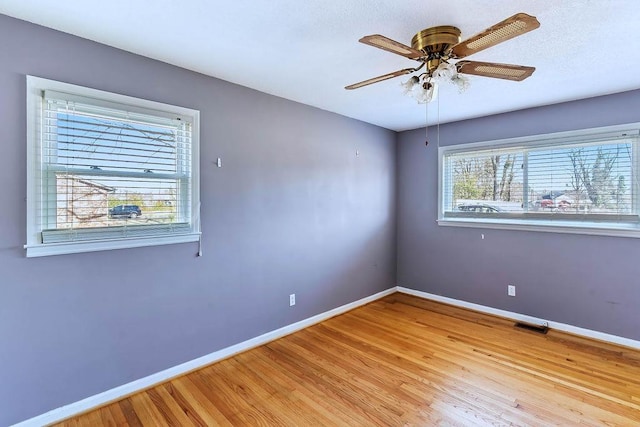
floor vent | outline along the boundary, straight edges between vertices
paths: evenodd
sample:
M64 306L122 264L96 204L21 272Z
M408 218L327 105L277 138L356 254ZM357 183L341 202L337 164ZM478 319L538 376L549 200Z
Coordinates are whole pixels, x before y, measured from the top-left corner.
M522 322L518 322L514 324L516 328L518 328L536 332L543 334L545 334L548 332L549 328L546 324L540 325Z

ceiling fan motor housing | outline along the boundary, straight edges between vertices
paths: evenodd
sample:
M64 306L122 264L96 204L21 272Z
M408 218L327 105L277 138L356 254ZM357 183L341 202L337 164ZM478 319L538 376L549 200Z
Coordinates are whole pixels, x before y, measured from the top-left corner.
M451 26L436 26L418 32L412 39L411 44L414 49L420 50L428 54L431 53L447 53L453 45L458 44L461 40L461 32L457 27Z
M427 68L431 73L440 65L441 59L449 59L452 47L461 41L461 32L457 27L451 26L437 26L422 30L413 37L411 43L412 47L425 53L427 57Z

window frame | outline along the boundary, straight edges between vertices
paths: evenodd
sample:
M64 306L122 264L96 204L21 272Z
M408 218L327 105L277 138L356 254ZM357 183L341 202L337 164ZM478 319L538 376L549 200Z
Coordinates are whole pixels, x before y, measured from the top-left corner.
M438 206L437 223L441 226L446 226L547 232L629 237L640 238L640 122L627 124L528 136L444 146L438 148ZM506 150L550 148L562 145L595 143L623 135L635 139L631 162L632 168L632 177L631 184L633 213L634 221L598 221L595 214L587 221L582 221L575 218L563 220L559 215L551 219L542 215L528 214L525 218L518 214L487 214L475 217L463 215L445 216L445 193L447 182L445 166L445 155L491 149ZM526 186L527 177L525 168L523 179Z
M200 149L199 111L191 109L138 98L42 78L26 75L27 101L27 200L27 241L25 247L27 257L34 257L161 245L194 242L198 242L201 236L200 223L200 194L199 165ZM42 230L38 223L37 214L43 199L51 196L39 191L38 171L46 172L44 164L38 164L38 150L43 147L41 123L44 95L44 91L59 92L73 98L90 99L92 104L99 106L109 106L120 105L131 111L165 117L171 116L184 118L191 123L190 208L191 216L187 226L178 233L131 237L105 238L66 242L43 243Z

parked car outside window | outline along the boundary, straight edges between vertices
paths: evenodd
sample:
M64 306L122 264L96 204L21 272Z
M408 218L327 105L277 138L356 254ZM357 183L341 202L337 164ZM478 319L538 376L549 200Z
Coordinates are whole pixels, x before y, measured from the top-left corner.
M457 206L457 210L465 212L471 212L492 213L500 212L503 210L495 206L493 206L482 204L466 204Z
M129 218L136 218L142 214L140 207L137 205L117 205L109 210L109 218L120 218L124 217Z

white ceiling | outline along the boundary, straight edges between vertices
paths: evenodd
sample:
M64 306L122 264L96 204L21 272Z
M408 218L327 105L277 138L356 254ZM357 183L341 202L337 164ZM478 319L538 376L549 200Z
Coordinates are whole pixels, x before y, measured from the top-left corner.
M359 43L361 36L378 33L409 45L413 35L421 29L437 25L454 25L461 29L463 40L518 12L524 12L537 17L541 24L539 29L474 55L467 59L534 66L538 69L528 80L517 82L471 76L471 87L460 95L451 84L441 87L439 101L429 105L429 123L434 123L439 116L441 123L640 88L640 2L636 0L255 0L150 0L146 1L116 0L1 0L0 13L46 26L292 100L398 131L425 126L425 106L403 95L401 85L407 75L351 91L344 90L345 85L418 64L411 60Z

